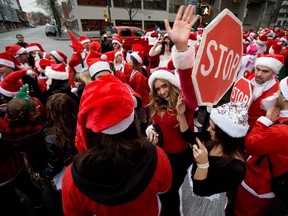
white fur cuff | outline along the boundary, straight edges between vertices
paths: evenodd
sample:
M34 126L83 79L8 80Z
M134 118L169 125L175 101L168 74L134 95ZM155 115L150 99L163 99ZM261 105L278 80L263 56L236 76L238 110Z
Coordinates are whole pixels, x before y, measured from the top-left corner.
M256 120L260 122L263 124L268 127L274 123L269 119L263 116L260 117Z
M195 47L193 46L188 47L188 50L187 50L183 52L178 52L175 46L175 44L172 48L172 60L174 65L176 69L184 70L187 69L192 68L194 63L195 57Z

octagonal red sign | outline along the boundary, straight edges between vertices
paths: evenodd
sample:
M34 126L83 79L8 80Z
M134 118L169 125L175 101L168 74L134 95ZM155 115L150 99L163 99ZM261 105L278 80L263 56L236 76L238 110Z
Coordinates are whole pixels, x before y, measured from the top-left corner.
M217 103L231 86L236 78L240 65L242 54L242 23L232 12L227 9L224 9L204 30L202 37L201 43L198 50L192 74L192 79L196 94L198 103L200 105L211 106Z
M243 77L242 77L236 81L234 85L231 93L230 100L231 102L235 102L237 101L245 103L249 107L252 101L252 92L251 81Z

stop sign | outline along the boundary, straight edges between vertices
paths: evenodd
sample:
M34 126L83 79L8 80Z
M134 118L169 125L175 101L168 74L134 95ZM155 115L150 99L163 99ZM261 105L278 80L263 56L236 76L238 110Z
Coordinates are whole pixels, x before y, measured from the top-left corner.
M200 46L196 56L195 63L192 74L192 79L197 99L199 105L211 106L217 103L231 86L236 78L237 73L239 69L242 55L242 24L234 14L227 9L225 9L204 29Z
M230 100L231 102L235 102L237 101L246 103L248 107L249 107L252 101L252 94L251 81L243 77L242 77L236 81L234 85L231 93Z

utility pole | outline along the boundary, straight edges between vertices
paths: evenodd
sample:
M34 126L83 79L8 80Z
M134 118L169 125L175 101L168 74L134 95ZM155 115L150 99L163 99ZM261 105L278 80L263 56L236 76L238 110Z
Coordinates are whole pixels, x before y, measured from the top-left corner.
M61 24L59 19L58 14L56 10L55 4L55 0L50 0L50 2L52 13L56 22L57 26L57 28L59 36L60 38L62 35Z
M262 14L258 25L256 33L257 32L258 32L262 24L263 18L265 15L268 3L268 0L265 1L264 9Z
M110 0L107 0L107 5L109 20L109 29L111 32L112 28L111 18L110 5Z

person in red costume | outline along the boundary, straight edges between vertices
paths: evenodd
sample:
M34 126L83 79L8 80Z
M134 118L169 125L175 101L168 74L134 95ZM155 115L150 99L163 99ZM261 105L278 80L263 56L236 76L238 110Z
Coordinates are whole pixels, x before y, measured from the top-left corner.
M198 105L195 94L191 76L195 53L195 46L188 47L188 41L190 34L190 30L199 17L196 17L190 22L192 16L195 9L191 4L186 9L183 16L184 6L180 7L172 29L167 20L164 21L168 35L175 45L172 48L172 60L176 69L178 70L180 80L173 74L166 70L157 70L150 75L148 82L151 90L150 103L151 116L153 123L146 130L147 135L149 140L155 144L157 140L163 140L162 147L168 156L172 167L173 179L171 189L166 193L160 196L162 207L161 216L171 215L175 216L180 215L179 206L179 196L178 191L184 179L188 168L192 162L193 156L189 143L182 138L177 119L177 114L176 107L180 91L180 84L182 90L187 109L185 113L189 127L193 130L194 128L192 119L194 112ZM161 130L163 139L154 131L158 126Z
M277 93L279 82L276 76L279 72L283 65L284 61L284 56L277 54L269 54L263 55L260 54L256 59L254 65L255 71L253 75L249 79L251 80L252 88L253 99L248 111L249 120L248 118L249 125L251 130L256 121L259 117L264 115L269 108L274 105L277 97Z
M62 183L62 197L64 214L68 216L86 216L90 215L105 216L114 216L118 215L133 216L154 216L159 215L160 209L160 205L158 201L158 193L166 192L171 187L172 176L170 164L167 156L161 148L155 146L148 142L146 138L140 135L139 129L134 119L134 101L128 86L110 73L88 84L85 88L82 96L78 114L77 129L77 140L76 146L82 153L77 156L71 165L66 168Z
M247 137L245 145L247 153L250 154L247 163L247 171L245 177L238 190L238 195L236 201L235 212L236 216L246 216L265 215L268 207L275 197L275 195L272 191L271 186L271 176L269 170L268 160L267 157L260 157L263 155L269 155L272 163L274 176L278 176L288 171L288 147L287 143L288 135L287 131L288 127L284 122L288 122L288 76L285 79L281 80L278 92L278 97L276 101L276 106L271 107L267 112L265 116L258 118L253 128ZM286 208L288 201L286 195Z

